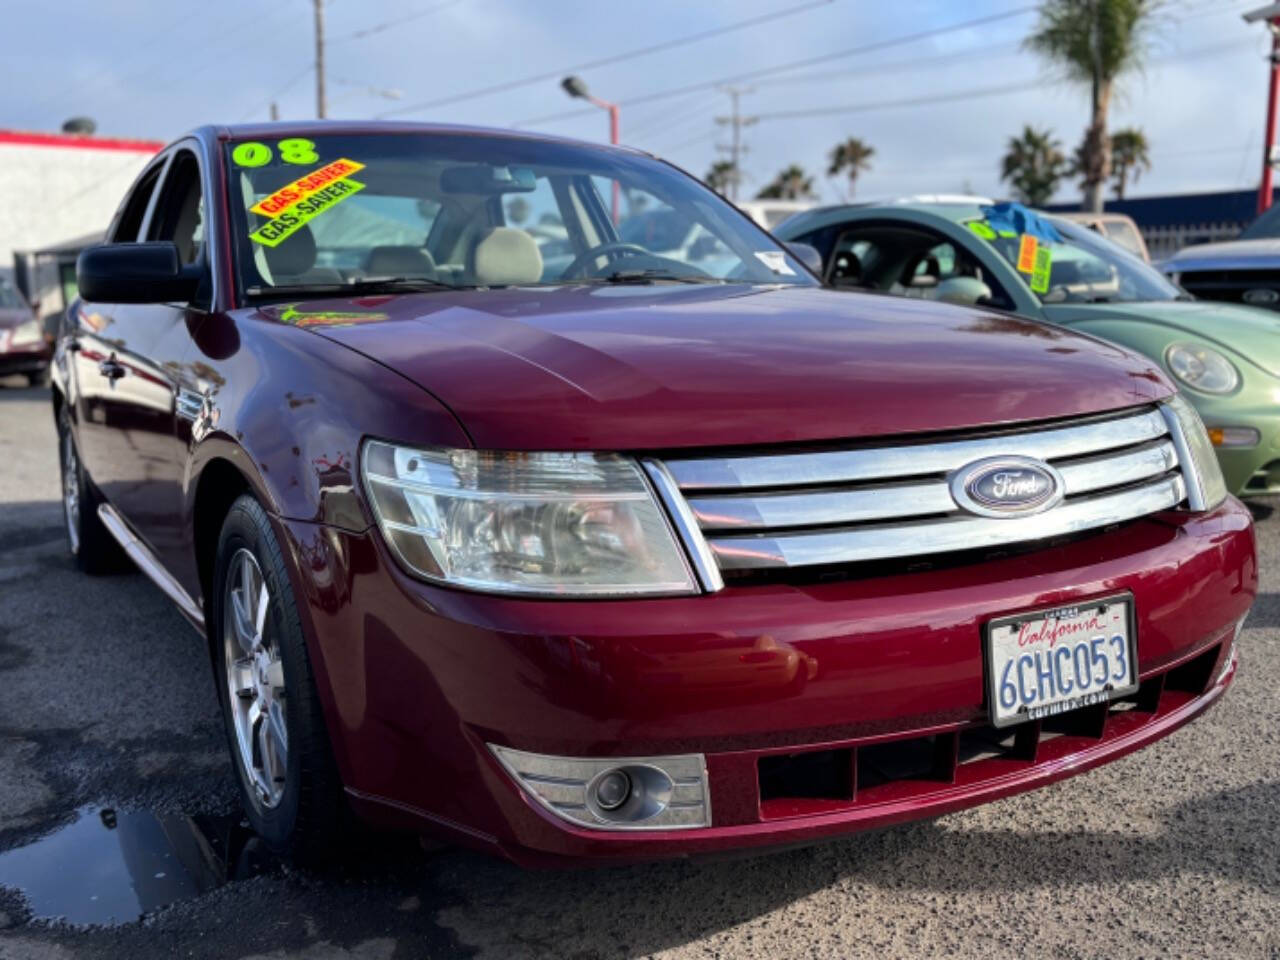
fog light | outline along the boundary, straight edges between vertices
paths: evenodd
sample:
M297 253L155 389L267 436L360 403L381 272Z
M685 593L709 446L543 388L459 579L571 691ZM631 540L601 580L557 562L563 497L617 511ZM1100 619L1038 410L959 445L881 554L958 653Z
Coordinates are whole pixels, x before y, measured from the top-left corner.
M622 806L630 795L632 786L630 778L624 771L615 769L608 772L596 780L594 787L594 798L600 808L606 811L612 811Z
M1230 448L1250 448L1258 445L1260 441L1260 432L1256 429L1244 427L1213 427L1208 429L1210 440L1215 447Z
M702 754L628 758L580 758L539 755L490 744L490 750L527 796L561 819L580 826L604 830L641 830L682 829L710 826L711 818L705 759Z

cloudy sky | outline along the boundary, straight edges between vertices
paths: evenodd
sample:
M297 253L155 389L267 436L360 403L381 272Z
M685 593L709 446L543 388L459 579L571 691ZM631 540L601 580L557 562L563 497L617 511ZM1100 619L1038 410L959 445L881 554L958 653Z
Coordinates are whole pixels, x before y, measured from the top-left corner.
M650 150L702 175L728 136L713 120L729 112L729 97L716 85L739 82L743 113L761 118L745 131L747 192L754 192L783 166L795 161L816 175L824 199L839 199L844 184L825 178L825 153L845 136L858 136L876 147L873 169L858 183L862 197L960 190L999 194L998 159L1008 138L1028 123L1051 129L1068 148L1078 142L1087 119L1085 92L1064 82L1019 44L1035 22L1030 0L648 0L331 0L325 6L331 116L368 117L395 111L401 118L524 127L592 139L607 137L606 116L567 98L554 78L575 69L599 96L622 102L623 141ZM60 3L21 3L6 8L6 54L0 61L0 129L55 130L68 115L91 115L103 134L168 139L199 123L266 119L273 99L286 119L315 116L311 0L222 0L217 5L176 0L68 0ZM1113 113L1113 127L1140 126L1151 142L1153 168L1131 193L1143 194L1254 187L1258 179L1266 91L1265 31L1239 17L1262 0L1166 0L1142 73L1128 78ZM1067 182L1058 198L1076 198L1076 185Z

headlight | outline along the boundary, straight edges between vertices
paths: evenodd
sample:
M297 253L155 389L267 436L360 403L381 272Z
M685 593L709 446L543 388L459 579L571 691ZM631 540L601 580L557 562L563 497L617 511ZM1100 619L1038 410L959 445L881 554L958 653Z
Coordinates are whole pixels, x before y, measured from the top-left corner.
M1176 395L1163 404L1161 408L1174 441L1189 489L1187 498L1193 510L1212 510L1222 503L1228 492L1213 446L1198 413L1184 397Z
M1226 356L1211 348L1196 343L1172 343L1165 351L1166 364L1175 377L1182 383L1200 391L1213 394L1226 394L1234 390L1240 383L1240 373Z
M494 592L578 596L694 593L697 588L683 552L637 464L623 456L582 453L527 453L405 448L371 440L363 447L362 468L366 489L384 538L409 571L428 580Z
M41 342L43 338L43 329L39 320L34 319L24 322L13 329L10 339L10 347L25 346Z

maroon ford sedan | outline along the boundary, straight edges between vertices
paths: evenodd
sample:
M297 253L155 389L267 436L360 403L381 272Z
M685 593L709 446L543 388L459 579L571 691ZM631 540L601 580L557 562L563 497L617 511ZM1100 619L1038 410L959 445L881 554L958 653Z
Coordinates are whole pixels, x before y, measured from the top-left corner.
M416 125L326 124L201 129L167 147L137 178L102 244L80 257L80 292L57 344L54 394L71 553L87 573L131 557L206 638L244 804L254 827L276 848L312 855L335 847L351 815L539 863L585 858L639 859L807 841L962 808L1080 773L1166 735L1216 702L1235 674L1234 643L1257 590L1251 517L1225 490L1203 426L1152 363L1116 347L990 310L826 292L790 252L697 181L641 152L503 132ZM626 220L655 210L683 223L690 244L650 248Z

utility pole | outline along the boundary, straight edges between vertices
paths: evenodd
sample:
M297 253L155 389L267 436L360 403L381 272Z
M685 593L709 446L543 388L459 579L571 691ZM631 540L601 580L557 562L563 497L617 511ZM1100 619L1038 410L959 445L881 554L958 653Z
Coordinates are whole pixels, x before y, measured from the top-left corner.
M278 105L274 100L269 104L270 110L270 119L273 123L279 120L279 114Z
M730 144L717 144L716 149L729 154L733 170L732 178L730 183L731 201L736 202L738 198L738 189L742 179L741 158L749 149L742 141L741 133L743 128L755 124L759 118L755 116L743 116L740 111L739 102L741 95L753 93L755 88L726 86L721 88L731 99L732 108L730 116L715 117L716 124L723 126L730 125L732 134Z
M315 32L316 103L317 118L326 118L325 72L324 59L324 27L323 0L313 0Z

